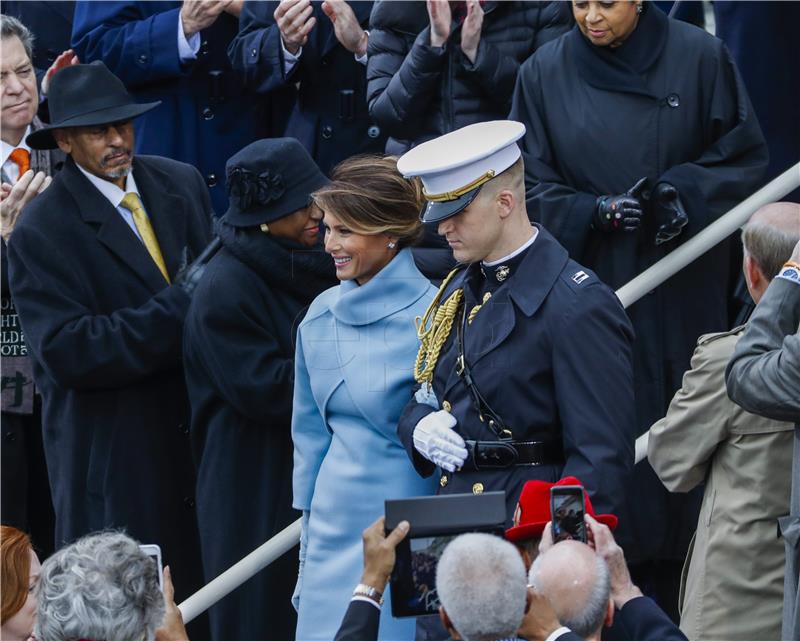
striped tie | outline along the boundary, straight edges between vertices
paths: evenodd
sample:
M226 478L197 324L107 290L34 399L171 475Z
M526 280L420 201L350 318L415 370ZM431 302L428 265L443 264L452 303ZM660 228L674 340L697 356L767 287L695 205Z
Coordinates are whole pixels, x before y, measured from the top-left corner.
M120 206L131 211L137 229L146 248L167 282L170 283L170 279L166 267L156 236L145 211L137 194L133 192L128 192L124 197L120 204Z

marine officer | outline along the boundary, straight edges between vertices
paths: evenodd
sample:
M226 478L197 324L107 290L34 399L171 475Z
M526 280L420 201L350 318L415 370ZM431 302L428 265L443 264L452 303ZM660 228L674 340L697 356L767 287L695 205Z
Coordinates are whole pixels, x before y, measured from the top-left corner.
M398 423L398 433L417 471L426 477L441 469L439 494L505 490L509 523L524 483L532 479L554 482L565 475L581 478L597 511L624 515L625 494L633 468L635 431L631 357L632 327L617 297L595 274L569 258L566 250L540 225L531 223L526 211L523 161L516 141L524 135L525 125L514 121L493 121L470 125L415 147L398 160L398 168L405 177L421 177L427 202L422 221L437 225L461 265L448 276L424 317L417 321L421 345L414 371L420 387Z

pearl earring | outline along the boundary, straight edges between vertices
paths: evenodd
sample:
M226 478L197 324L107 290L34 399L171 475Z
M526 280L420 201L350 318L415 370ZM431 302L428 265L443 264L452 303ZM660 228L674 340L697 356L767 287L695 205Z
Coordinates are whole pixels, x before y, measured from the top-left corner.
M641 14L643 10L643 8L641 4L638 4L637 7L636 12L637 10L637 14Z
M268 224L264 223L260 225L260 229L263 233L268 234L269 234L269 228Z
M394 241L390 241L387 246L389 249L393 249L396 247L396 243Z

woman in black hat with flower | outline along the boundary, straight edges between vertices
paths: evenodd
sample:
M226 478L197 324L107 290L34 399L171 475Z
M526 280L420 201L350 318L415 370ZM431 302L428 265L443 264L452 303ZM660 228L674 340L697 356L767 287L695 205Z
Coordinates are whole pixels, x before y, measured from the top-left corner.
M197 506L205 577L208 582L298 517L291 509L292 447L291 434L294 334L308 304L323 291L337 282L331 259L319 249L318 235L322 212L312 204L309 195L328 181L296 139L282 138L256 141L229 159L226 169L230 208L216 224L222 248L209 263L187 316L184 339L185 371L192 409L191 438L198 469ZM292 639L294 634L295 617L289 602L297 573L297 556L286 555L210 610L213 639Z

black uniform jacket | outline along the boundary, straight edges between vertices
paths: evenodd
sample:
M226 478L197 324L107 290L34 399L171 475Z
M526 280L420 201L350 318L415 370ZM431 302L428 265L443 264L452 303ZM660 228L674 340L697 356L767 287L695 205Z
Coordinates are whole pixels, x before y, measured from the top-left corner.
M185 375L192 408L191 441L198 468L197 511L206 580L211 580L300 516L292 508L292 452L291 427L295 332L307 306L317 295L337 282L331 257L269 236L257 228L242 230L226 225L223 218L216 225L224 247L209 263L187 314L184 338ZM245 589L236 591L210 610L213 639L292 638L297 619L288 605L297 575L297 555L287 554L249 581ZM241 515L247 515L247 527L241 527Z
M633 336L629 322L617 298L596 276L570 259L565 249L538 224L538 235L516 271L499 288L465 328L465 354L479 392L512 431L514 440L555 439L563 443L565 464L513 467L499 470L459 472L444 477L439 494L481 491L474 485L480 483L485 491L506 490L509 521L524 483L531 478L553 482L565 475L574 475L584 483L598 512L614 512L624 520L624 499L633 465L634 424L631 349ZM433 389L441 407L447 400L458 423L454 429L466 439L498 440L485 423L480 421L464 381L454 372L458 353L455 325L440 355L433 377ZM416 424L434 408L413 400L406 406L398 426L399 435L420 475L429 476L436 467L415 450L412 436ZM472 282L482 277L479 264L470 266L450 282L442 301L456 288L464 287L467 311L477 304Z
M233 67L244 75L247 86L258 93L273 93L277 89L297 85L297 99L283 136L298 138L326 175L340 161L358 153L379 153L383 151L385 140L380 128L373 123L367 111L366 98L366 66L356 61L353 53L346 50L337 40L331 20L323 13L320 2L311 2L317 23L312 30L297 62L288 74L284 74L284 61L280 33L273 17L279 1L250 1L245 3L240 18L240 31L227 50ZM367 28L372 2L361 1L349 3L361 27Z
M47 190L28 204L9 241L8 258L11 290L34 363L34 377L43 397L44 444L56 513L57 545L106 527L124 527L137 540L161 545L164 560L180 578L178 599L190 593L201 580L194 506L194 475L188 437L189 410L181 365L182 326L189 300L182 288L168 285L146 249L110 202L90 183L70 158ZM140 156L134 158L133 173L170 275L175 277L184 247L197 256L210 239L211 205L204 182L195 168L164 158Z
M728 51L722 42L692 25L670 19L647 2L636 31L615 51L591 45L577 29L542 47L520 70L511 117L524 123L527 130L521 144L525 161L528 211L566 247L571 257L588 267L615 290L679 246L760 187L767 159L765 142L744 87ZM741 268L726 240L627 309L635 330L634 361L638 434L662 417L688 366L699 335L729 329L728 297ZM626 192L640 177L648 177L648 189L663 180L677 187L690 221L678 238L657 247L653 241L659 221L648 210L639 232L607 234L590 229L597 196ZM668 506L666 494L645 462L638 483L642 552L646 558L683 558L697 518L696 508L681 516Z

